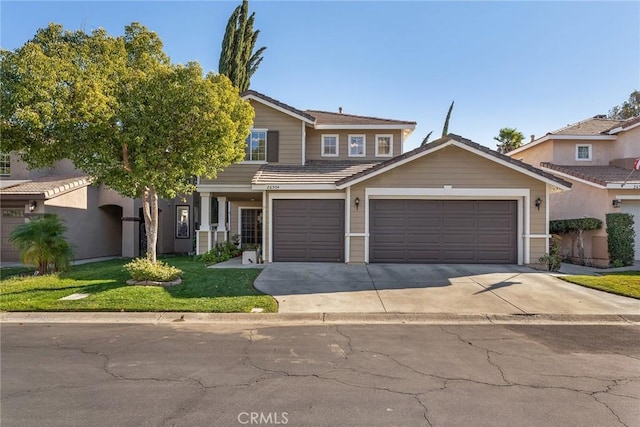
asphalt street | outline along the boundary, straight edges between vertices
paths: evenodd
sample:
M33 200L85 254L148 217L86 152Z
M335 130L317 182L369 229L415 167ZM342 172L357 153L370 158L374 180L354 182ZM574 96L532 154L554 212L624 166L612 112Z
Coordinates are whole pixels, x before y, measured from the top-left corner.
M198 324L179 322L168 324L1 324L1 426L231 426L254 425L335 426L640 426L640 327L633 325L409 325L395 324L361 325L304 325Z

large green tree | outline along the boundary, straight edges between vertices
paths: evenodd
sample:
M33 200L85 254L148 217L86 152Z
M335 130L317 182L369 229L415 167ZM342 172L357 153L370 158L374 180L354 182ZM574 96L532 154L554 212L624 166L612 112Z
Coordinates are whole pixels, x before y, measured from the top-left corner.
M524 135L515 128L506 127L499 130L499 135L493 139L498 141L497 147L497 151L501 153L507 153L520 147L524 139Z
M624 120L638 116L640 116L640 91L634 90L629 96L628 100L623 102L620 106L614 106L609 112L609 118L614 119L620 120Z
M219 61L219 73L227 76L232 82L241 92L246 91L249 87L251 78L258 68L263 59L262 56L267 47L262 47L254 51L260 30L253 30L253 26L255 18L255 12L250 15L248 13L248 0L243 0L242 4L237 7L229 18L222 43L222 48Z
M113 37L100 28L89 34L82 31L66 31L59 25L52 24L38 31L33 39L14 51L0 52L3 100L0 111L3 151L16 151L30 167L44 167L61 158L71 159L77 168L125 196L142 197L147 239L148 257L155 262L158 224L158 197L169 198L193 192L195 188L189 178L193 176L213 177L218 170L243 159L245 142L254 114L249 104L241 99L237 90L226 77L210 73L205 76L199 64L173 65L163 51L158 35L137 23L126 26L124 36Z

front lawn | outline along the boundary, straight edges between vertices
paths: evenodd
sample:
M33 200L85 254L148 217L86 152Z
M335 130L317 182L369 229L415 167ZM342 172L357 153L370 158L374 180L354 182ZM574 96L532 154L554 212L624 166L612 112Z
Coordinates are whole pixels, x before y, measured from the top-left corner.
M628 271L624 272L609 273L605 275L597 276L560 276L561 279L576 284L625 296L640 299L640 271Z
M174 287L130 286L125 283L130 277L123 267L127 260L113 260L76 266L72 267L68 272L55 275L37 276L9 276L17 270L0 269L0 311L131 311L146 312L150 311L209 312L227 313L232 312L249 312L254 308L262 308L264 312L277 312L277 303L272 297L259 292L251 285L261 271L257 269L207 269L204 263L188 257L176 257L163 260L183 270L183 283ZM61 301L59 299L76 293L90 293L85 299Z

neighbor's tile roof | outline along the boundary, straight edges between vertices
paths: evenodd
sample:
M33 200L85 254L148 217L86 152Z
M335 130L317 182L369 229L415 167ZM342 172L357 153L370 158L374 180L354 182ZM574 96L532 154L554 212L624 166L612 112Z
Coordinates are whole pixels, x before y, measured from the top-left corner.
M560 165L556 165L552 163L544 162L540 166L556 171L604 186L610 183L619 183L626 182L630 184L640 184L640 171L610 166L582 166Z
M265 101L272 104L276 105L293 113L306 118L311 121L315 121L315 118L306 112L297 109L289 105L275 99L267 96L259 92L251 90L248 90L241 93L241 97L252 95Z
M577 135L582 136L599 135L609 130L618 126L625 122L622 120L613 120L597 116L572 124L568 125L565 127L548 133L547 135Z
M399 162L417 155L425 151L431 150L452 140L462 143L472 148L483 152L520 168L525 169L547 179L566 187L571 187L570 183L562 179L533 166L513 158L455 134L450 134L446 136L427 144L378 164L373 167L344 178L336 184L340 185L344 184Z
M70 176L48 175L25 182L19 183L16 185L0 189L0 195L7 197L10 196L23 196L27 195L46 199L58 196L73 190L79 188L89 185L91 182L88 176Z
M331 112L316 110L306 110L306 113L316 118L316 124L321 125L404 125L415 126L416 122L373 117Z
M261 166L252 179L252 184L332 184L344 178L375 166L379 162L351 161L334 161L308 160L305 165L289 165L267 164Z

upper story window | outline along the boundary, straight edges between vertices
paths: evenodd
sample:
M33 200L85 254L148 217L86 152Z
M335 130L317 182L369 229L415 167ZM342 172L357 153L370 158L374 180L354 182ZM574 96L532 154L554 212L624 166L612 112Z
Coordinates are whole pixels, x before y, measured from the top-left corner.
M332 135L322 135L321 140L321 156L326 157L337 157L339 154L339 135L336 134Z
M6 153L1 153L0 151L0 176L9 176L11 173L11 169L10 154Z
M253 129L248 137L247 136L245 151L245 161L266 161L267 145L267 129Z
M576 161L588 161L592 160L592 148L591 144L577 144L576 147Z
M391 157L393 154L393 135L389 134L382 135L376 135L375 152L376 157Z
M366 135L349 135L349 157L364 157L366 154Z

